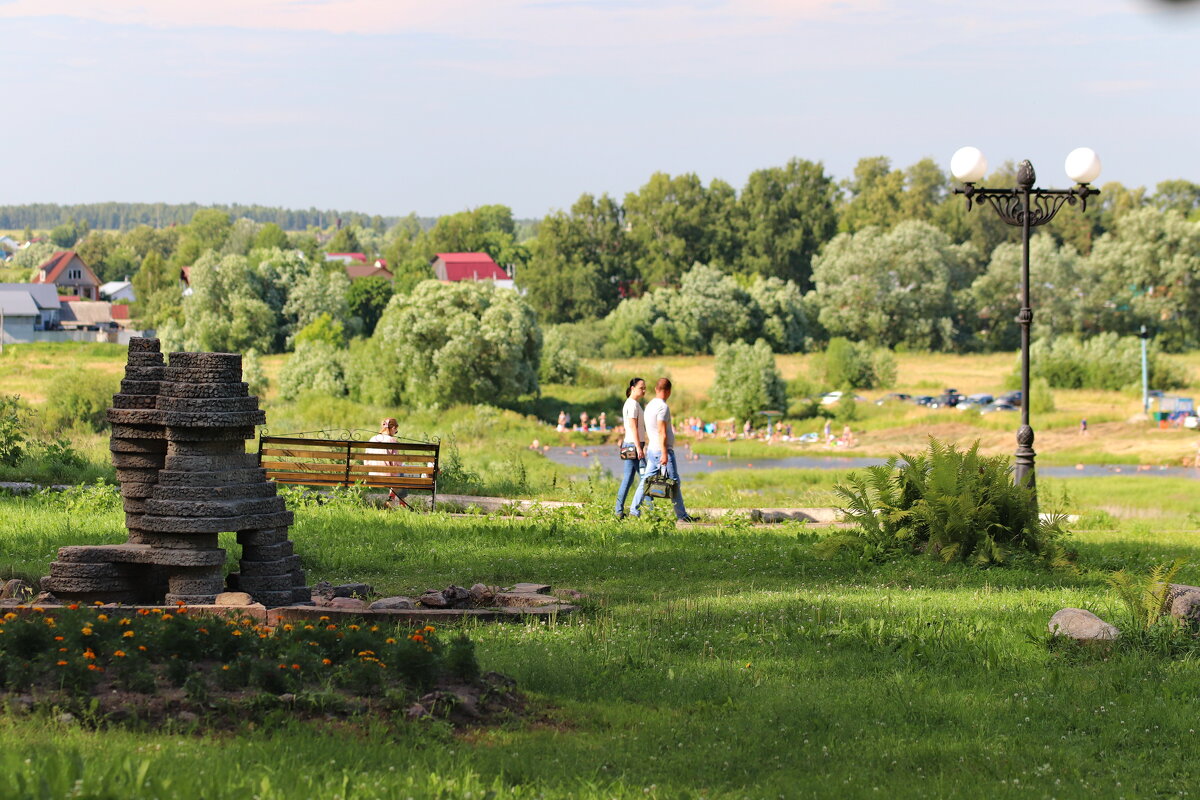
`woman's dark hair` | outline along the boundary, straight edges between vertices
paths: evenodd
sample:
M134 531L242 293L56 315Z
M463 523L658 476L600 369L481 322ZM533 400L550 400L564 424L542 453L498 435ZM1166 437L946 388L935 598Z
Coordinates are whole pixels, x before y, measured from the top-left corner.
M636 378L631 379L627 387L626 391L626 395L627 399L630 396L632 388L639 382L643 381L643 379L639 377L634 377Z

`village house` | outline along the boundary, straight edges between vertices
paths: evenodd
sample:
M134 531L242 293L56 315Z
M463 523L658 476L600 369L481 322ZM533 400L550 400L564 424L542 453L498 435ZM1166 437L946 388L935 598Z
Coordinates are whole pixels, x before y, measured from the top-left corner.
M375 259L374 265L356 262L346 263L345 270L347 275L352 282L361 278L370 277L381 277L392 283L394 278L393 274L387 267L386 259Z
M56 287L52 285L41 285L25 283L0 283L0 292L13 292L29 294L38 311L38 318L34 324L34 330L39 331L56 330L59 325L61 306Z
M486 253L476 252L472 253L437 253L431 263L436 279L445 283L452 283L462 281L479 281L490 280L499 288L515 289L515 285L511 276L504 270Z
M135 302L135 294L133 288L132 282L128 280L106 282L100 286L100 294L101 298L115 303L119 301Z
M39 318L39 310L30 293L25 291L0 291L0 344L33 341L35 328Z
M58 294L68 296L76 296L84 300L99 300L100 282L90 268L78 255L75 251L61 251L56 253L39 267L32 284L45 284L57 286Z

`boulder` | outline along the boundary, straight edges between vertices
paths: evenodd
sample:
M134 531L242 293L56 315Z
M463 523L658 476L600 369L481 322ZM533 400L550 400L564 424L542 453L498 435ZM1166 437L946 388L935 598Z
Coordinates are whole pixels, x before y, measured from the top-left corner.
M253 602L251 596L245 592L222 592L216 596L214 604L220 606L248 606Z
M449 604L441 591L431 590L420 597L418 602L424 607L433 608L447 608Z
M551 586L546 584L534 583L518 583L511 587L504 590L507 592L512 592L528 594L549 594L551 590Z
M356 598L344 597L335 597L328 601L328 607L349 610L363 610L367 607L364 601Z
M1075 608L1064 608L1055 613L1050 620L1048 627L1051 634L1067 636L1078 641L1105 641L1115 639L1121 634L1116 627L1106 622L1091 612Z
M502 607L538 607L558 604L559 600L553 596L535 593L513 592L503 592L495 596L495 605Z
M459 607L469 602L471 598L468 590L460 586L452 585L442 591L442 594L446 601L449 607Z
M1200 588L1186 587L1193 591L1172 592L1173 598L1170 603L1169 610L1172 616L1184 622L1194 625L1200 624Z
M19 579L11 579L4 583L3 587L0 591L0 599L27 600L33 597L34 591L32 587L24 581Z
M477 605L489 604L494 598L498 591L497 587L491 587L480 583L476 583L469 588L468 592L471 602Z
M394 596L377 600L371 603L369 607L370 610L396 610L411 609L415 608L415 603L411 598L402 596Z

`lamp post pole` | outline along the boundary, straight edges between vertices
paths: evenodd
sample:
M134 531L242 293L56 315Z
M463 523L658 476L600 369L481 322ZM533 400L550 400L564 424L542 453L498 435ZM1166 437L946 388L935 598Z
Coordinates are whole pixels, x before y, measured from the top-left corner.
M1018 485L1026 486L1036 499L1034 432L1030 422L1030 349L1033 314L1030 293L1030 242L1032 229L1050 222L1064 204L1077 205L1086 210L1087 198L1100 192L1087 184L1099 174L1099 161L1089 149L1085 153L1091 158L1085 170L1071 163L1080 151L1073 152L1067 161L1068 175L1077 181L1076 187L1068 190L1051 190L1034 188L1036 174L1030 160L1023 160L1018 167L1016 188L992 189L975 185L986 170L986 160L975 148L964 148L956 154L952 166L953 174L965 183L953 192L965 195L968 212L976 204L988 203L1005 223L1022 228L1022 256L1020 297L1021 307L1016 320L1020 326L1021 393L1021 424L1016 435L1014 479Z
M1143 413L1148 415L1149 411L1148 365L1147 348L1147 342L1149 335L1146 326L1142 325L1140 328L1141 350L1141 363L1142 385Z

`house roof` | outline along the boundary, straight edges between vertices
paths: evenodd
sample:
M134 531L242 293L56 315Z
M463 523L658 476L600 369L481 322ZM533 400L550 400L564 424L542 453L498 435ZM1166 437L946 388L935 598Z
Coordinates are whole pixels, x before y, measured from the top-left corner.
M503 271L487 253L437 253L435 259L440 259L445 266L446 280L453 281L488 279L499 280L505 280L509 278L508 274Z
M56 283L61 273L79 255L74 251L58 251L39 267L31 283ZM79 257L79 262L91 277L98 286L99 281L86 263ZM46 276L42 278L43 271Z
M62 305L69 302L78 301L82 299L79 295L59 295L58 299Z
M0 292L10 291L25 292L32 296L33 300L41 310L58 310L61 306L58 296L56 287L52 285L25 283L0 283Z
M338 259L350 259L361 262L366 263L367 259L365 253L341 253L329 252L325 254L327 259L327 260Z
M113 304L110 310L112 319L115 321L126 321L130 319L130 306L126 304Z
M378 276L382 277L390 281L393 277L392 273L384 267L355 263L347 263L345 267L346 274L352 281L363 277Z
M132 286L132 282L127 280L123 280L121 281L110 281L105 283L100 286L100 293L109 295Z
M61 321L64 325L71 323L82 325L99 325L113 323L112 304L104 301L70 301L64 304Z
M29 291L0 291L0 307L6 317L36 317L40 314L38 307Z

